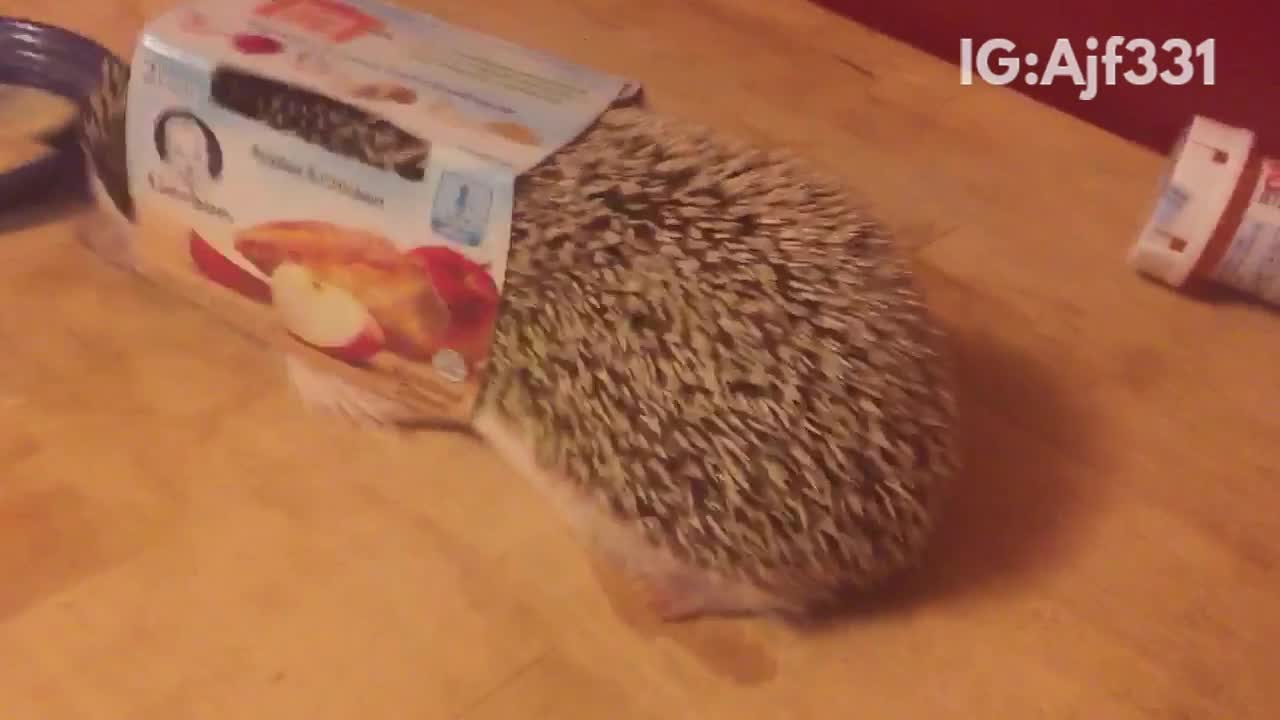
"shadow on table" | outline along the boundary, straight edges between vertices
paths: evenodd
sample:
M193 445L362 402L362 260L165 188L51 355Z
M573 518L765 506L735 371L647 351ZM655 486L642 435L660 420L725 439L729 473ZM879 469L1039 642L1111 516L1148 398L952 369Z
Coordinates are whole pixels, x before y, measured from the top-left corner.
M961 415L958 432L964 468L953 484L929 554L922 568L870 597L853 600L849 606L812 624L818 626L947 602L954 602L1033 581L1036 574L1054 566L1066 553L1071 539L1080 535L1079 523L1088 517L1088 478L1091 471L1091 427L1077 388L1067 387L1036 359L1007 346L982 327L998 323L998 318L975 318L962 329L951 329L949 338Z
M86 204L86 196L76 187L69 185L43 194L29 201L21 198L0 210L0 235L26 230L36 226L43 225L64 219Z
M1271 304L1242 291L1221 284L1193 283L1175 290L1148 278L1140 278L1146 283L1162 292L1172 292L1180 294L1188 301L1202 304L1210 307L1240 309L1280 316L1280 305Z

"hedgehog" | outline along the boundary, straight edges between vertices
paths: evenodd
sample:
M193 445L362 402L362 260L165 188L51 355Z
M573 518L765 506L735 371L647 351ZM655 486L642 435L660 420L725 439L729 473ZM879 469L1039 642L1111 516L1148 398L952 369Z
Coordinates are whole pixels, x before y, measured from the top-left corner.
M655 614L669 622L711 615L814 616L917 566L927 551L948 482L959 469L953 434L956 408L940 330L891 234L836 181L789 153L723 138L708 128L661 115L634 102L609 107L587 131L517 179L509 258L491 352L470 429L553 502L587 545L643 584ZM428 143L408 144L383 121L350 115L341 136L278 95L302 90L232 91L225 92L244 113L272 114L273 127L404 174L427 155ZM301 396L314 407L396 425L409 421L388 399L366 395L292 357L287 370ZM86 121L85 146L101 177L114 181L112 198L122 198L112 122L123 121L122 95ZM103 87L119 91L120 66Z

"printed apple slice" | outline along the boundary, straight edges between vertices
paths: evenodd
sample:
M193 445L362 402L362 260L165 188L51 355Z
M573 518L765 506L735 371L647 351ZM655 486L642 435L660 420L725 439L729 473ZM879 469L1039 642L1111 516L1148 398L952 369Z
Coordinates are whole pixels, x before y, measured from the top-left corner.
M274 37L252 33L237 33L232 36L232 43L239 52L250 55L275 54L283 51L283 44Z
M320 281L303 265L287 262L277 267L271 278L271 290L274 303L287 330L302 342L348 363L357 364L364 362L381 350L385 343L384 333L367 308L353 295L341 287Z
M266 281L250 272L221 253L196 232L192 231L189 234L189 254L197 269L207 278L216 283L254 300L265 303L271 303L271 289Z
M495 282L486 267L449 248L441 246L420 246L409 251L409 255L420 264L443 300L453 311L461 313L464 321L471 321L476 314L482 316L497 308L500 299Z
M488 350L501 299L493 278L484 266L447 247L439 246L422 246L409 251L410 256L420 263L438 293L449 308L451 319L449 326L439 342L440 346L461 353L470 363L477 363Z

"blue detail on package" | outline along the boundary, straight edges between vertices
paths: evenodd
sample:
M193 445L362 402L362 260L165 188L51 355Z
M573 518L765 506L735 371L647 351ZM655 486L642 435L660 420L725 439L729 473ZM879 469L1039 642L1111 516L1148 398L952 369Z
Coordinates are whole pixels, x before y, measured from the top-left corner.
M1159 226L1166 226L1172 223L1185 206L1189 198L1188 193L1178 186L1171 183L1166 183L1160 196L1154 216L1154 225Z
M459 244L472 247L478 246L484 238L489 219L493 196L493 190L487 185L454 172L445 171L441 176L433 204L431 223L433 231L437 234Z

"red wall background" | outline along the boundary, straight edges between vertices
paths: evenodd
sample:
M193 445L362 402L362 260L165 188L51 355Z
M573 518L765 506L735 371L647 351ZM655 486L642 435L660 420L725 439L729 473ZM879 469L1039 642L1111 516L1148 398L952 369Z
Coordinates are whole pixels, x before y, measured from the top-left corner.
M1059 77L1051 86L1029 86L1018 80L1012 86L1021 92L1163 154L1169 151L1177 136L1196 113L1256 131L1263 151L1280 155L1280 2L1165 0L1138 3L1133 0L1085 0L1057 3L1043 0L813 0L863 24L955 64L959 62L961 37L973 38L975 46L989 38L1006 38L1018 44L1017 56L1034 50L1044 64L1058 38L1070 39L1082 66L1085 60L1084 40L1093 35L1101 41L1112 35L1150 39L1158 46L1169 38L1182 38L1194 45L1207 38L1216 39L1216 83L1212 86L1203 85L1198 59L1196 78L1185 86L1168 86L1158 81L1148 86L1125 85L1121 77L1115 86L1099 86L1097 96L1088 102L1078 99L1079 88ZM1133 54L1122 50L1121 72L1138 67ZM1175 69L1169 54L1160 52L1155 60L1159 70Z

